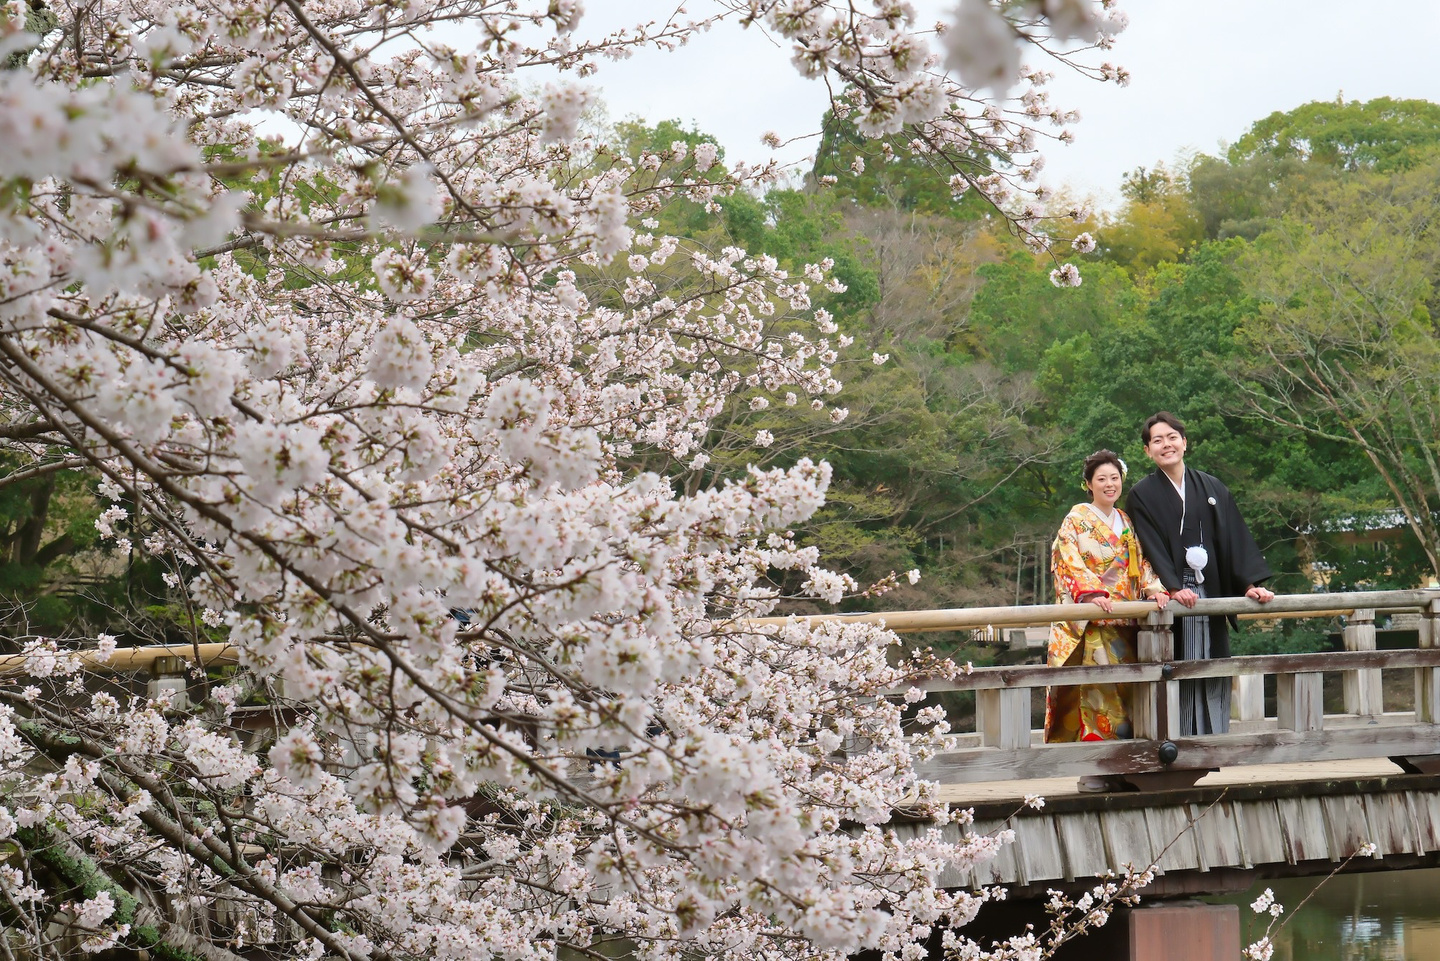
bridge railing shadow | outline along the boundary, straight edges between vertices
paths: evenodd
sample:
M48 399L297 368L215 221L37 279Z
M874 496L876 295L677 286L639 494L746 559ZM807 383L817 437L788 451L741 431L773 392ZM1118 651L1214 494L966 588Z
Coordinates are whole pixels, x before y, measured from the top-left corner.
M1279 595L1266 605L1242 598L1201 599L1191 610L1174 603L1160 613L1149 603L1117 603L1107 616L1091 603L821 616L833 620L879 623L899 633L1033 626L1098 618L1135 618L1139 626L1138 663L1098 666L1009 666L976 668L967 673L917 683L930 692L972 691L976 694L975 732L952 737L952 747L920 765L922 776L948 783L1022 780L1089 774L1172 774L1246 765L1392 757L1406 770L1440 771L1440 589L1291 595ZM1174 621L1179 616L1345 616L1344 651L1184 660L1175 658ZM1031 726L1032 700L1051 685L1129 683L1134 739L1047 745ZM1231 677L1238 717L1230 733L1188 737L1180 735L1180 681ZM1418 648L1410 650L1375 650L1376 615L1419 611ZM1384 712L1381 670L1414 671L1414 702L1410 711ZM1343 674L1344 714L1324 714L1322 676L1334 671ZM1276 714L1270 719L1264 715L1263 685L1266 675L1275 676ZM752 621L758 626L785 619Z

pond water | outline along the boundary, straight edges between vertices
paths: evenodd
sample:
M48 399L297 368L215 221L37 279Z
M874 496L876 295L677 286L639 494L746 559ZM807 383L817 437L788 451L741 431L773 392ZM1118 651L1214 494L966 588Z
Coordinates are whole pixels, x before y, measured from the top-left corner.
M1340 875L1322 883L1316 879L1293 879L1264 882L1245 894L1211 898L1206 901L1240 904L1244 945L1263 937L1269 916L1257 916L1249 906L1267 887L1273 890L1276 901L1285 906L1288 923L1271 935L1276 947L1273 961L1440 961L1440 868Z

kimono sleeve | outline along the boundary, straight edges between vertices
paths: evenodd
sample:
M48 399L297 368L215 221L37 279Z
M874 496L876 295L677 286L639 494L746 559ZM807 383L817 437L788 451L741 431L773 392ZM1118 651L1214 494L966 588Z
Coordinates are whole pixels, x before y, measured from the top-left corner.
M1182 581L1168 550L1168 539L1162 531L1137 484L1137 489L1133 489L1127 499L1126 507L1142 550L1142 555L1146 563L1168 593L1173 593L1181 589Z
M1098 593L1106 595L1110 593L1097 573L1091 570L1085 561L1080 541L1084 532L1072 515L1068 515L1062 523L1052 547L1052 569L1057 586L1062 586L1070 599L1075 600L1086 594Z
M1140 585L1143 596L1149 596L1162 591L1168 594L1168 590L1158 576L1149 561L1145 558L1142 550L1140 570Z
M1225 485L1217 483L1217 522L1226 536L1226 574L1230 581L1230 594L1241 595L1249 586L1259 584L1273 576L1273 572L1240 513L1231 493Z

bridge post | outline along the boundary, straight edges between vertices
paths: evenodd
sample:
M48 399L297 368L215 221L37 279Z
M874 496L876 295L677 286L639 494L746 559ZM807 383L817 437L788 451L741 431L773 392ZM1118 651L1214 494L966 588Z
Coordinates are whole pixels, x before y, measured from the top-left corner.
M1165 740L1179 738L1179 681L1161 681L1132 684L1131 714L1136 739ZM1150 613L1137 635L1137 660L1141 663L1163 663L1174 659L1173 614L1167 610Z
M1440 668L1422 667L1415 670L1415 721L1422 723L1440 723ZM1440 601L1431 601L1423 613L1419 629L1419 647L1424 648L1440 647Z
M1031 747L1031 688L1003 688L977 691L977 723L981 736L982 746L1010 750L1027 749Z
M186 675L189 664L182 657L156 657L151 666L151 676L147 683L147 697L151 699L160 699L169 698L170 710L179 711L187 710L188 704L188 683Z
M1344 672L1343 679L1344 709L1346 713L1361 716L1381 715L1383 711L1381 671L1373 669ZM1356 609L1348 619L1342 633L1345 651L1376 651L1376 640L1375 613L1373 609Z
M1440 668L1430 667L1415 668L1415 721L1419 724L1431 724L1440 723ZM1440 601L1431 601L1422 610L1422 615L1418 630L1418 646L1423 649L1432 649L1440 646ZM1393 756L1389 759L1408 773L1440 774L1440 754L1420 755Z
M1264 674L1236 674L1232 680L1232 696L1236 709L1237 721L1259 721L1264 719Z
M1144 905L1129 910L1129 951L1127 961L1231 961L1240 957L1241 947L1240 917L1238 905L1220 905L1189 901Z
M1299 732L1320 731L1323 727L1323 675L1320 671L1277 675L1277 723L1279 728Z

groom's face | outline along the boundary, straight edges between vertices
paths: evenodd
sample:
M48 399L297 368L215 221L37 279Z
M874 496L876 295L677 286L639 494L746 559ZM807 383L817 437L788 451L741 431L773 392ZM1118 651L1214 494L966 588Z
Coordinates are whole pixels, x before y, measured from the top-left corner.
M1187 439L1172 426L1162 421L1151 427L1149 441L1146 445L1146 453L1158 467L1163 469L1182 463L1187 447Z

